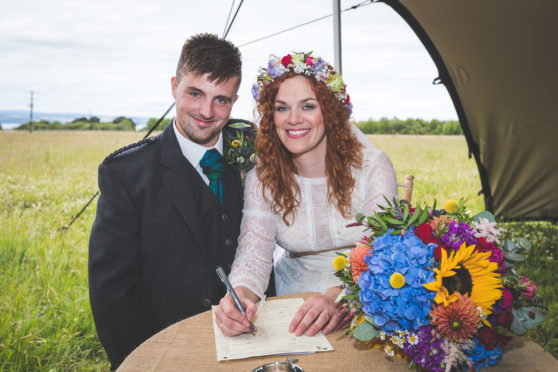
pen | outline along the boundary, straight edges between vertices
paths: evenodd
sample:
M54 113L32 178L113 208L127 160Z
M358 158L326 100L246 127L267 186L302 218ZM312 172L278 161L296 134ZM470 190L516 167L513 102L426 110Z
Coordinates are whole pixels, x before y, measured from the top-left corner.
M245 310L241 303L228 278L221 266L217 266L216 271L218 275L221 280L225 285L235 304L238 310L245 316L246 316ZM249 327L252 334L255 335L255 329L251 321Z

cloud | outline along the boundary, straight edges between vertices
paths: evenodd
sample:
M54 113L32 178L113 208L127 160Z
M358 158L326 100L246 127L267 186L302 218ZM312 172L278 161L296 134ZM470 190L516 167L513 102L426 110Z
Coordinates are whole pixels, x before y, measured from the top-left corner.
M95 115L160 116L172 102L169 79L174 73L182 44L189 36L201 32L222 34L231 2L219 0L194 1L102 0L87 2L64 0L51 0L47 2L21 0L3 5L3 20L0 26L0 109L25 109L28 105L25 92L36 91L38 110L48 112L81 112ZM456 119L456 115L444 86L432 86L431 82L438 75L435 66L415 35L401 18L385 4L374 4L343 13L342 19L343 53L343 74L353 101L357 120L386 116ZM254 105L250 92L258 67L265 64L270 54L282 55L292 51L312 51L333 63L333 41L332 18L323 20L241 48L243 56L243 80L233 115L251 119ZM279 3L275 1L244 2L227 38L238 45L331 13L331 1L311 1L285 0ZM360 1L346 0L342 2L342 10Z

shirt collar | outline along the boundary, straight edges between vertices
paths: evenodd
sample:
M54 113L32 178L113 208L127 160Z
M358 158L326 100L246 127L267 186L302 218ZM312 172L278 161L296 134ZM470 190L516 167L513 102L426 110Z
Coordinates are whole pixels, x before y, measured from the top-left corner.
M206 151L215 148L223 156L223 140L222 131L219 135L218 141L215 145L210 148L204 146L196 143L186 138L178 131L176 119L174 119L172 123L175 134L179 144L180 149L185 157L194 167L198 167L200 161L204 155Z

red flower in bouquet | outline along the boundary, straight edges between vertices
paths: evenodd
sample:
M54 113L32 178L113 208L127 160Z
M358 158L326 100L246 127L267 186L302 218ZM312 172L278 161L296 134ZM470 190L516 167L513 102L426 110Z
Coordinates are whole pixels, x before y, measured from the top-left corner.
M503 347L505 345L510 341L511 337L501 335L496 327L490 328L486 327L482 327L478 332L478 338L480 342L487 350L491 350L499 344Z
M484 327L480 329L478 333L478 337L481 342L485 347L485 348L489 350L493 349L498 343L499 341L499 337L498 331L494 328L492 328Z
M498 324L503 326L504 327L509 330L511 326L513 319L513 315L511 311L511 309L504 309L502 313L497 316L497 320Z
M416 227L416 228L414 232L417 237L422 240L425 244L432 243L438 244L440 243L436 236L434 234L433 228L428 223L424 223Z
M440 261L442 256L442 250L449 254L449 251L447 247L443 245L438 245L438 246L434 248L433 255L436 261Z

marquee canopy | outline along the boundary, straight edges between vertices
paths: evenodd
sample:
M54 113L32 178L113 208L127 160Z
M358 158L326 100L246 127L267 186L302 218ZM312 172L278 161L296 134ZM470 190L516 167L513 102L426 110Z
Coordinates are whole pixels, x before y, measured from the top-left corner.
M558 1L550 0L525 1L521 0L382 0L405 19L420 39L437 65L439 76L437 80L446 86L453 101L467 140L470 154L474 156L478 166L487 210L504 219L558 220L558 20Z

